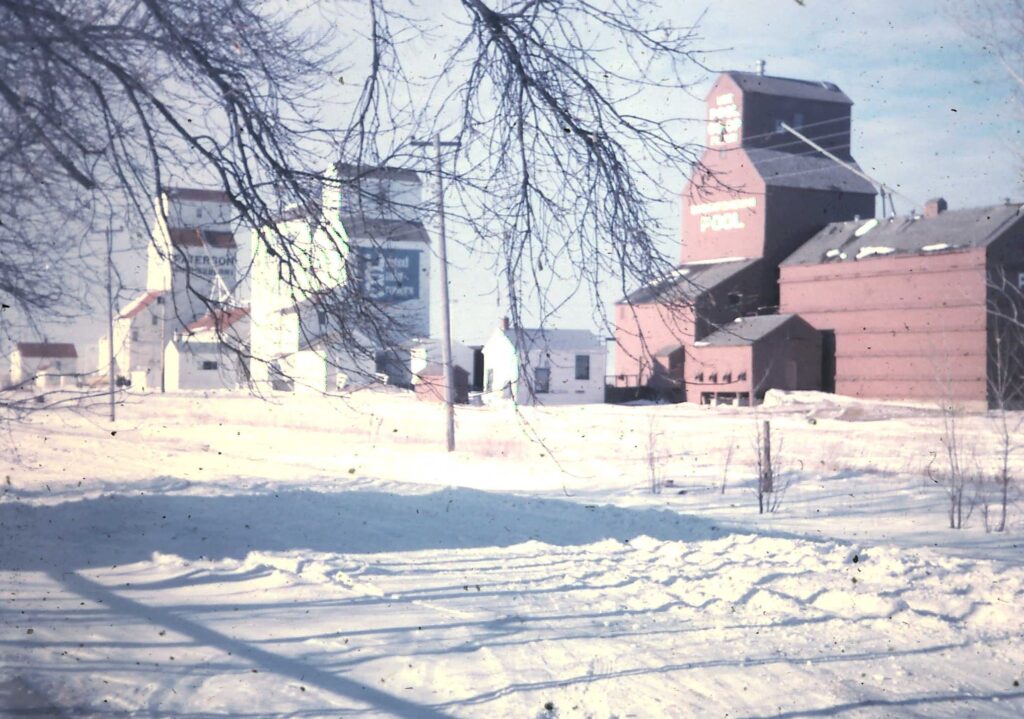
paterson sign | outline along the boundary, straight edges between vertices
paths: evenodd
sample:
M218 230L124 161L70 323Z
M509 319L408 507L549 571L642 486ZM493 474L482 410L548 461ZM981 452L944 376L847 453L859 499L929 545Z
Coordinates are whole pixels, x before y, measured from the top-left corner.
M357 264L360 287L365 297L380 302L399 302L419 298L419 254L418 250L384 249L359 247Z

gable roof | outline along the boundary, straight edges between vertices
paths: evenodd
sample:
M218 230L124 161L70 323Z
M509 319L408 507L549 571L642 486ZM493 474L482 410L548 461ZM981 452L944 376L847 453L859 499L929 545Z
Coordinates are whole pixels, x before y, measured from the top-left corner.
M201 247L205 244L211 247L222 249L232 249L237 247L233 232L217 230L206 230L194 228L169 228L169 235L172 244L177 247Z
M829 190L839 190L844 192L876 195L876 190L874 185L843 166L824 156L816 153L794 153L765 148L743 148L756 170L768 186ZM860 170L856 163L851 160L847 163Z
M758 73L732 70L724 73L732 78L744 93L780 96L791 98L838 103L852 106L852 100L836 85L830 82L806 80L764 75Z
M929 218L913 217L836 222L825 227L783 261L782 265L804 265L863 260L881 256L918 255L985 247L1001 237L1024 217L1020 203L942 212L938 216Z
M505 330L501 330L504 335L514 347L527 349L542 348L546 350L568 350L591 349L599 348L603 351L604 344L598 336L588 330L565 329L525 328L512 328Z
M185 330L189 333L195 333L210 330L222 332L249 315L249 307L237 307L211 311L186 326Z
M141 295L130 302L123 308L118 316L119 319L128 319L136 317L138 315L165 293L161 290L148 290Z
M703 339L694 343L696 347L709 346L740 346L752 344L766 337L778 329L794 320L803 322L796 314L777 314L773 315L762 315L739 318L733 322L725 325Z
M16 344L16 350L22 357L43 358L77 358L77 351L75 345L71 343L34 343L20 342Z
M682 264L666 276L652 281L634 291L621 300L616 304L642 304L654 302L666 297L675 302L694 301L701 295L755 264L759 259L725 258L719 261Z

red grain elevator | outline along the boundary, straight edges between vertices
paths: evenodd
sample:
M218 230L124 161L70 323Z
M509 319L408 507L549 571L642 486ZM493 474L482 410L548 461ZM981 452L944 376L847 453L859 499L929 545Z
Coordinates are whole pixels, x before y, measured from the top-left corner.
M720 75L706 97L706 152L682 194L680 265L670 274L645 285L616 303L615 386L649 387L657 391L673 390L688 401L714 400L718 395L735 396L738 403L755 400L770 388L805 389L810 377L820 377L820 345L810 341L786 354L799 370L756 377L754 364L721 371L694 355L694 345L709 338L725 343L734 319L773 312L779 303L778 276L780 262L829 223L874 215L876 189L868 182L784 129L786 124L850 165L851 100L832 83L769 76L759 73L732 71ZM745 378L742 386L722 386L722 376ZM716 355L705 342L699 355L708 358ZM798 386L788 387L794 375Z

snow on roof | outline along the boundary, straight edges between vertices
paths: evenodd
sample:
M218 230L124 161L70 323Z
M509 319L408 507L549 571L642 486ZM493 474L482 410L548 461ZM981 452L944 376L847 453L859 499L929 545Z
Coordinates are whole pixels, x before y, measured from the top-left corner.
M911 255L942 250L960 250L986 247L1003 236L1024 219L1020 202L1002 205L947 211L934 217L924 218L917 216L881 220L867 232L857 233L869 224L862 221L835 222L825 227L784 260L783 265L811 265L845 260L849 258L866 259L882 255L892 256Z
M20 342L16 344L16 350L22 357L43 358L77 358L77 351L74 343L51 343L47 342L39 343Z
M144 293L130 302L125 307L120 313L118 317L121 319L129 319L135 317L148 307L161 296L165 293L160 290L149 290Z

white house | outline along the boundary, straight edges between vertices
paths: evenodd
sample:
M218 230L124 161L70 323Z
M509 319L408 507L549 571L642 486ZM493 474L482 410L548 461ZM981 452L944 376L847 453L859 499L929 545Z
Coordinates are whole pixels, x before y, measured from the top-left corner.
M242 307L213 312L201 317L175 333L164 349L165 387L166 391L224 389L231 390L237 389L247 382L245 370L245 355L247 351L249 331L249 309Z
M204 342L179 336L167 344L165 352L166 375L165 379L167 391L196 390L236 390L244 380L237 355L218 342Z
M484 401L490 402L509 398L518 404L540 404L545 405L604 402L606 348L600 337L586 330L542 329L511 329L504 325L491 335L483 349L485 373L484 382Z
M34 384L41 389L76 385L78 381L78 355L74 343L31 343L23 342L16 344L10 358L11 385L15 387L26 387L30 384Z

